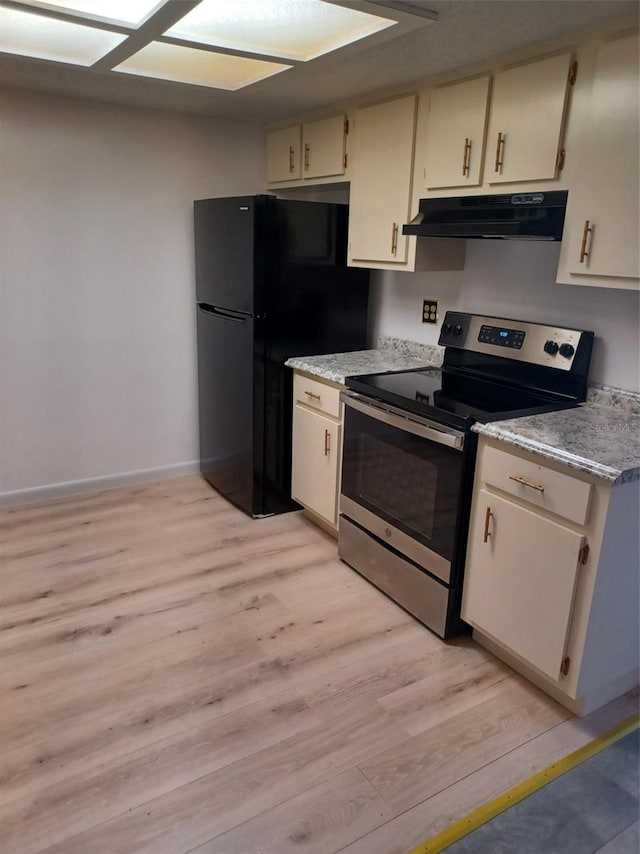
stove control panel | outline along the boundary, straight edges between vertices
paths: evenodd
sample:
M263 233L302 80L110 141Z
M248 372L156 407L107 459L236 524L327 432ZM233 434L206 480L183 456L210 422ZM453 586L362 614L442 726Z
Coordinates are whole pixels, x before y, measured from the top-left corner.
M475 352L485 353L538 365L551 367L565 371L571 370L583 336L593 339L593 333L541 324L448 311L443 322L438 344L448 347L453 347Z
M516 349L522 349L526 333L522 330L512 329L505 326L494 326L483 324L480 329L478 337L478 342L491 344L502 347L506 347Z

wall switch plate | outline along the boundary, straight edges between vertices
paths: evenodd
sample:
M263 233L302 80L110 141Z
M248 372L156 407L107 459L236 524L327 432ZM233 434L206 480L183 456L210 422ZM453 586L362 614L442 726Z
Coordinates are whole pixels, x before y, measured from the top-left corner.
M434 300L423 299L422 322L427 323L435 324L438 320L438 302Z

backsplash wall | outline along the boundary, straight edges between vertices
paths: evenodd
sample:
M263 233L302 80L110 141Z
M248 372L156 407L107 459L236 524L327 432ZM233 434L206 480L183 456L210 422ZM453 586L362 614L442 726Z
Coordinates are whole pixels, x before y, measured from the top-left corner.
M559 244L469 240L467 244L465 270L454 273L402 273L379 271L372 274L371 338L375 341L381 334L430 344L437 343L440 323L446 310L459 310L561 325L594 331L596 335L590 373L591 381L640 392L640 296L638 292L555 284L555 276L560 248ZM422 298L439 300L439 322L435 325L421 323Z

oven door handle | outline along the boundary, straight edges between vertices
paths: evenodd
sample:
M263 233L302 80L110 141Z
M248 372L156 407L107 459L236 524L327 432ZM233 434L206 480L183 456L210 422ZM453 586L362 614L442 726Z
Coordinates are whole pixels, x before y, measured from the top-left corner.
M361 399L359 395L347 392L341 392L341 398L346 405L366 415L391 426L420 437L452 448L456 450L462 450L464 443L464 433L438 425L431 426L415 419L395 412L380 404Z

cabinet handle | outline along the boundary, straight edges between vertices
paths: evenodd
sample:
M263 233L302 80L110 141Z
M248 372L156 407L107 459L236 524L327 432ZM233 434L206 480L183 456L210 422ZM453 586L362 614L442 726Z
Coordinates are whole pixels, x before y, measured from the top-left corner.
M496 152L495 165L494 171L497 173L501 170L503 163L504 144L505 144L506 135L501 132L498 132Z
M305 143L304 146L304 170L308 172L310 165L310 148L309 144Z
M509 479L518 483L522 485L533 489L542 493L544 493L544 486L540 484L533 483L529 481L518 475L510 475Z
M322 396L318 394L311 391L305 390L304 394L308 396L309 398L320 401Z
M398 239L398 224L394 222L392 226L391 250L391 254L395 255L397 251Z
M585 220L581 247L579 261L579 263L584 263L585 258L589 258L589 253L587 250L587 242L589 234L592 232L592 227L589 220Z
M472 143L469 138L465 138L463 159L463 163L462 172L463 176L468 176L470 168L470 155Z
M295 168L294 157L295 152L293 146L289 146L289 170L292 174L293 173Z
M491 510L492 509L487 505L486 511L484 529L483 542L486 544L491 536L489 529L490 521L494 515Z
M324 447L324 456L328 456L330 452L330 435L329 431L325 428Z

